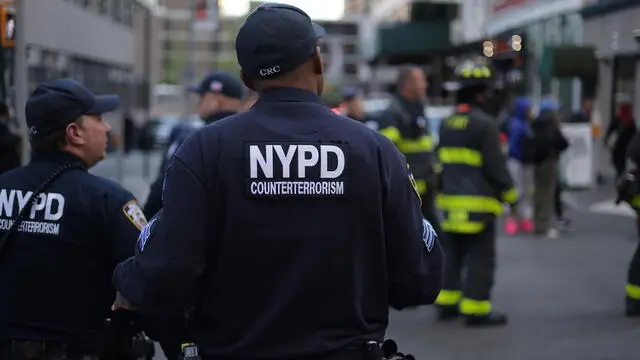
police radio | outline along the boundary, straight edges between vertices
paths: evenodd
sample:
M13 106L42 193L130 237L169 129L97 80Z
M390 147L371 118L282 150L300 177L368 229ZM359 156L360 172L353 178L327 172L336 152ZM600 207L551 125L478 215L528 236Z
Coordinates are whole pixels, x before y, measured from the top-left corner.
M181 346L181 355L180 359L183 360L201 360L201 357L199 355L199 350L197 344L193 343L183 343Z
M415 360L414 356L410 354L405 354L398 351L398 347L395 341L390 339L387 339L381 344L375 341L371 341L367 342L366 351L367 349L367 360Z

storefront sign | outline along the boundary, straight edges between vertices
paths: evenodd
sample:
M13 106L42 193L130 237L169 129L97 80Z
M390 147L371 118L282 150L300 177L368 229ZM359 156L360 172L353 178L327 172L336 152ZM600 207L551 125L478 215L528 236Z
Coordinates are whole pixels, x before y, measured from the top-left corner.
M492 10L493 14L495 14L501 12L505 10L509 10L515 7L523 5L531 1L532 0L493 0L492 5Z

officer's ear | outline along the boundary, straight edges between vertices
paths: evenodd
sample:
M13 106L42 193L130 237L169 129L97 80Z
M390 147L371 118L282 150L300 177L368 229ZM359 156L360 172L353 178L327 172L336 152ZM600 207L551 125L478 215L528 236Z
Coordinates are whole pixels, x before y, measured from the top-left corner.
M246 86L250 89L254 91L256 91L256 90L251 79L248 77L246 75L242 70L240 73L241 79L245 85Z
M85 141L83 137L84 130L83 127L83 122L84 120L82 116L66 126L65 131L68 144L69 143L78 145L79 144L83 144Z
M324 65L325 67L323 56L322 58L320 47L316 46L314 53L313 60L313 66L314 74L320 76L324 75Z

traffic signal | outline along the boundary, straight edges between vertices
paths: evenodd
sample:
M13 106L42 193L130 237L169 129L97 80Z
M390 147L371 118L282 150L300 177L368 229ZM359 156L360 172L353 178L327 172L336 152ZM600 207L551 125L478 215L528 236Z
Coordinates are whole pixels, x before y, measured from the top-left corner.
M14 47L15 36L16 26L16 19L14 11L6 7L0 7L0 34L1 36L0 41L3 47Z

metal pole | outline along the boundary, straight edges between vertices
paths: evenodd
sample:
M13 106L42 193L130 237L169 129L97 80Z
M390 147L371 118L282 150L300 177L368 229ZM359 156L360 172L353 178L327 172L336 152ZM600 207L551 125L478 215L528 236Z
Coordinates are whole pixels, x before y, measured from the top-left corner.
M26 22L25 3L31 0L19 0L15 2L16 18L15 48L14 57L15 109L17 118L20 124L22 135L22 149L21 156L23 165L29 162L30 155L29 138L29 130L26 122L25 113L25 109L28 93L28 74L27 51L27 46L25 34Z
M151 78L152 74L151 57L152 59L151 52L153 51L152 42L152 29L154 12L150 7L145 13L145 33L144 37L145 41L144 64L144 78L141 84L146 85L146 90L150 90L152 83ZM146 147L143 150L143 176L145 180L149 180L151 175L150 166L150 153L151 149ZM144 116L144 121L142 129L146 129L150 118L150 111L151 101L149 91L143 91L143 96L145 96L143 116ZM146 132L143 136L147 136Z
M189 92L187 91L187 87L192 85L194 81L195 75L195 33L196 11L196 0L190 0L189 6L190 12L190 18L188 40L188 55L186 72L185 81L185 110L184 108L185 119L191 112L191 107L189 103Z

